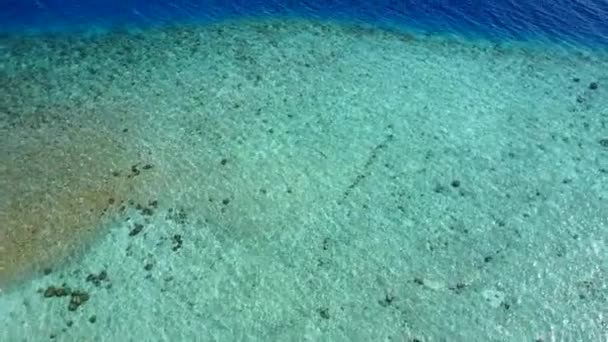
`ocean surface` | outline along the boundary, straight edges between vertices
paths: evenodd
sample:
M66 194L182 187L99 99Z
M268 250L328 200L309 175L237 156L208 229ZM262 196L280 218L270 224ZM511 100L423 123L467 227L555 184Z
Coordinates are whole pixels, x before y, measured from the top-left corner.
M608 341L608 3L604 1L275 1L32 1L0 0L0 341Z
M358 20L379 25L403 26L431 32L451 33L480 36L499 40L541 38L547 38L559 41L573 41L590 44L608 44L608 2L600 0L590 1L578 1L558 0L553 1L473 0L460 1L452 0L412 1L379 0L375 1L355 0L262 1L258 0L233 0L229 1L209 0L170 1L154 0L105 1L85 0L81 1L71 0L1 0L0 5L0 32L25 32L90 30L95 27L103 29L130 26L152 26L185 21L208 22L230 18L240 18L248 16L322 18L328 20Z

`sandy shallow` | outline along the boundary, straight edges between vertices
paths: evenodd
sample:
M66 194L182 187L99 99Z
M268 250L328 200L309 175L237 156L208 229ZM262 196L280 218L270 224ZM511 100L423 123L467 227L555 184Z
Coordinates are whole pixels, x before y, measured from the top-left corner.
M0 285L1 341L262 340L469 340L516 341L565 336L587 340L604 336L607 330L608 128L608 57L600 53L463 41L316 22L232 22L202 27L190 26L88 37L1 37L0 48Z

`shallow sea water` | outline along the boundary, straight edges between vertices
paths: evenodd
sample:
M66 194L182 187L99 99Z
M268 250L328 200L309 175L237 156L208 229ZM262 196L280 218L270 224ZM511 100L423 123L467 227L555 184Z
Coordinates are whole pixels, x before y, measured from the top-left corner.
M0 341L231 341L235 340L292 341L605 341L608 337L608 235L608 58L604 52L513 43L496 43L311 20L232 20L208 25L181 25L89 36L75 35L0 36L0 222L0 327Z

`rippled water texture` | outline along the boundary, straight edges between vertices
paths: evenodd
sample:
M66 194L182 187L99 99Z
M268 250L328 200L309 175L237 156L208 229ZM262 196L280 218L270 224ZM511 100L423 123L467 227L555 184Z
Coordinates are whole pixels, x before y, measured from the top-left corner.
M197 2L60 2L0 2L0 192L0 341L232 341L236 340L285 341L601 341L608 335L608 274L608 64L605 13L601 5L552 2L542 8L538 3L408 2L347 2L301 3L289 7L260 1L216 4Z
M0 3L0 31L72 30L77 29L91 30L93 26L102 29L117 26L145 26L184 21L207 22L229 17L258 16L299 16L330 19L359 20L376 23L402 25L427 31L472 35L503 39L545 38L560 41L574 41L587 44L608 44L608 4L604 1L514 1L502 0L490 1L470 0L466 1L450 0L419 1L407 0L402 1L384 0L371 1L357 0L261 1L240 0L224 1L207 0L170 2L157 0L145 1L105 1L102 5L96 0L67 0L25 1L5 0Z

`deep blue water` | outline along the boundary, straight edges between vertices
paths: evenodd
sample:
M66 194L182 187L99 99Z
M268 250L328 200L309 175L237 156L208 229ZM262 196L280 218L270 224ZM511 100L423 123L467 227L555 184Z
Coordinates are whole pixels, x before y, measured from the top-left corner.
M361 20L383 24L400 25L426 31L481 36L494 39L524 39L541 36L548 39L574 41L581 43L608 46L608 0L433 0L429 1L415 0L279 0L272 1L252 0L94 0L0 0L0 32L37 30L48 31L85 29L96 26L107 27L154 25L184 20L211 21L238 16L270 15L275 16L319 17L344 20Z

